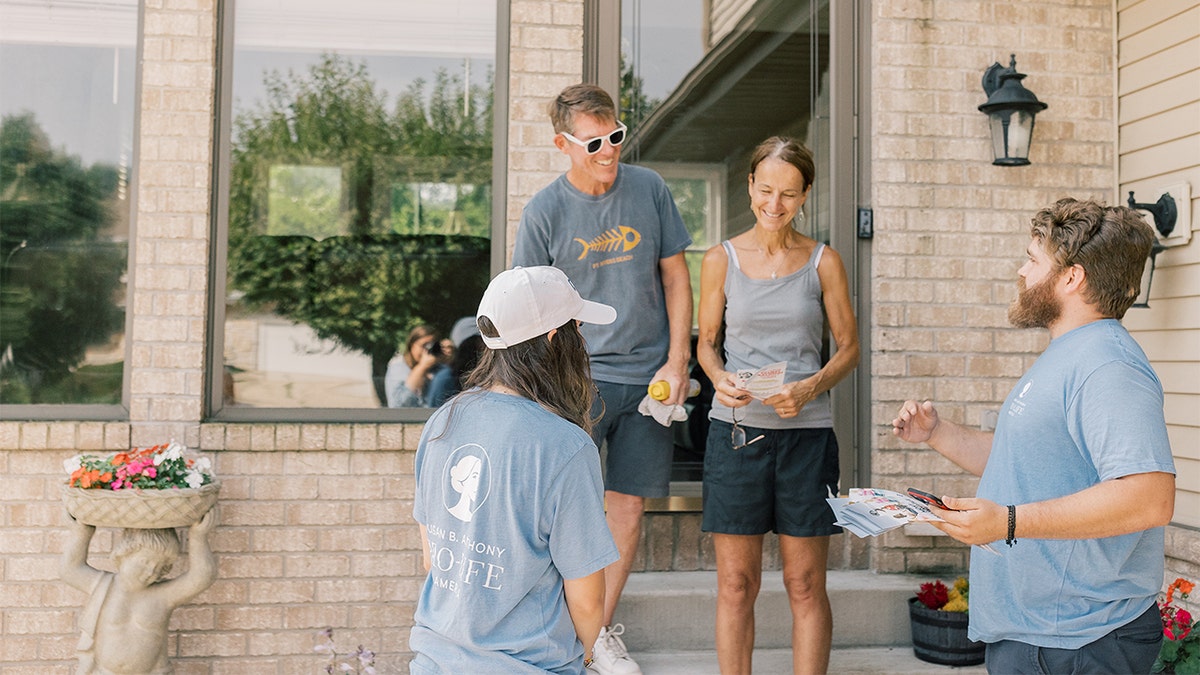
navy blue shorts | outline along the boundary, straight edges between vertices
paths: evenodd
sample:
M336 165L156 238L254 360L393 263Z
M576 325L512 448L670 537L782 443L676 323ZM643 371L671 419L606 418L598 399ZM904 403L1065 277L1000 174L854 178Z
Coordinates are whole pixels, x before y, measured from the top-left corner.
M985 664L988 672L996 675L1104 674L1150 673L1158 655L1163 637L1163 628L1157 605L1153 604L1142 615L1125 625L1111 631L1102 637L1078 649L1048 648L1011 640L1004 640L986 645Z
M673 438L670 428L657 423L653 417L643 415L636 409L647 393L646 385L627 385L596 381L600 397L593 403L592 416L599 413L601 399L604 404L604 416L592 429L592 437L598 448L607 442L607 456L604 474L605 489L625 494L651 498L668 497L673 451Z
M760 535L769 531L796 537L825 536L840 533L842 528L834 525L835 515L826 500L830 493L837 496L839 475L838 444L831 428L773 430L742 426L749 440L763 433L763 439L736 450L732 449L731 438L732 424L717 420L711 420L704 462L702 531L742 535Z

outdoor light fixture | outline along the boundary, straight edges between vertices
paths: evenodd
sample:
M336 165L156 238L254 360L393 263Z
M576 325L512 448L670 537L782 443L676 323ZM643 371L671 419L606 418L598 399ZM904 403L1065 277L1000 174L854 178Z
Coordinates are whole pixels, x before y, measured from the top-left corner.
M1146 211L1150 213L1154 222L1154 227L1163 238L1168 237L1174 229L1178 215L1175 201L1170 194L1165 193L1154 203L1137 203L1134 196L1134 192L1130 190L1127 202L1129 208ZM1149 308L1148 301L1157 255L1166 248L1156 237L1153 243L1150 255L1143 273L1138 296L1132 307Z
M994 158L993 165L1018 166L1031 164L1028 159L1035 115L1049 106L1045 103L1040 102L1034 93L1026 89L1020 81L1027 76L1016 71L1014 53L1007 68L995 63L986 70L982 79L983 88L989 99L977 108L989 116Z

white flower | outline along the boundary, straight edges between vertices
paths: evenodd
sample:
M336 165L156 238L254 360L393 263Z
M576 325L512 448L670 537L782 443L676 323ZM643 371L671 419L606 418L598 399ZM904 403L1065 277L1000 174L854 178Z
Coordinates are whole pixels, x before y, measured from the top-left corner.
M189 487L194 489L203 486L204 477L198 472L190 469L185 476L185 480Z
M186 450L186 448L172 440L164 451L154 454L154 463L157 467L164 461L180 459Z
M74 472L82 467L82 455L76 455L64 461L63 464L64 469L67 474L73 474Z
M203 475L211 475L212 470L211 460L207 457L199 457L194 460L193 469Z

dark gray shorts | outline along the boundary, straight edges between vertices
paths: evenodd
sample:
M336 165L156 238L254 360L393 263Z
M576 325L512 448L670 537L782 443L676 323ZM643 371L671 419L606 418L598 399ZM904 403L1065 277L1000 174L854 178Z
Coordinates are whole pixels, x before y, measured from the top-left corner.
M668 497L673 451L673 437L669 428L657 423L652 417L643 415L636 409L647 393L646 385L627 385L596 381L600 396L594 403L592 411L593 417L599 412L601 398L604 404L604 416L592 430L592 437L598 448L607 442L607 457L604 475L605 489L625 494L651 498Z
M985 662L988 672L993 675L1021 675L1098 674L1127 675L1131 673L1150 673L1159 652L1163 635L1163 627L1157 605L1153 604L1142 615L1124 626L1115 629L1097 640L1078 649L1047 648L1011 640L1005 640L987 644Z
M732 450L731 437L732 424L717 420L711 420L704 462L702 531L725 534L756 535L771 531L795 537L825 536L840 533L842 529L834 525L835 517L826 500L830 493L837 495L839 475L838 445L832 428L774 430L743 426L748 439L763 433L764 439L736 450Z

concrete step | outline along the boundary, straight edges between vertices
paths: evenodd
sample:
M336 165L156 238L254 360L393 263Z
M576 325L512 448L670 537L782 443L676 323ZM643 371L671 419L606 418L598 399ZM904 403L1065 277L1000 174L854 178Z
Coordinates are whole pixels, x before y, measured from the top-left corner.
M690 572L644 572L632 574L624 590L615 621L625 625L627 632L623 638L630 652L684 652L713 650L716 599L716 573L712 571ZM834 620L832 645L836 648L881 647L905 647L911 655L911 637L907 601L927 578L907 575L878 574L868 571L831 570L828 574L827 584ZM756 650L791 649L791 616L780 572L764 572L756 610Z
M924 675L945 673L980 674L988 672L983 665L964 667L951 667L924 662L915 657L911 647L890 647L834 648L831 653L829 673L840 675ZM645 675L719 675L715 650L704 651L631 653ZM791 649L756 649L753 660L754 672L758 675L782 675L791 673Z

